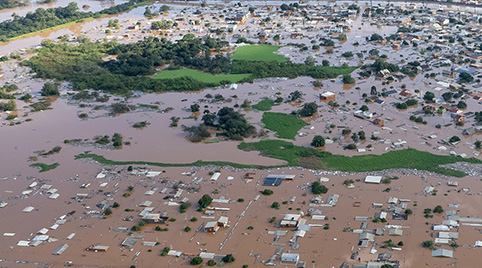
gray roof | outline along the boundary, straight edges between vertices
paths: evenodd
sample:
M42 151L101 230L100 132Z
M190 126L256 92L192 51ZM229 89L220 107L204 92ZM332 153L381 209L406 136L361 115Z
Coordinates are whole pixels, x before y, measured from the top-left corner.
M128 238L127 238L120 244L123 246L127 246L131 247L135 245L137 241L136 239Z
M453 251L445 249L435 249L437 250L432 250L432 257L442 257L453 258Z
M67 244L62 244L52 253L55 255L60 255L70 246Z

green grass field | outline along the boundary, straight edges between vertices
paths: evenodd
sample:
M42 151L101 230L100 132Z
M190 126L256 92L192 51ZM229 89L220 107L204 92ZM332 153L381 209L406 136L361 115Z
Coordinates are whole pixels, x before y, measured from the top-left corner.
M259 61L270 61L285 62L289 59L279 54L273 54L280 48L279 46L265 45L248 45L244 46L238 47L231 58L233 60Z
M467 175L463 172L442 168L439 165L461 162L478 163L482 163L482 161L474 158L460 158L452 156L442 156L420 151L413 149L408 149L393 151L380 155L366 155L349 157L345 156L337 155L307 147L297 146L290 142L278 140L262 140L262 141L250 143L241 143L238 148L245 151L259 151L263 156L270 157L286 161L288 164L276 166L247 165L222 161L198 161L191 163L165 163L138 161L117 161L109 160L100 155L92 154L85 154L77 155L75 159L93 159L101 164L114 165L145 165L167 167L198 166L214 165L219 166L230 166L238 168L270 168L288 166L299 166L317 169L335 170L349 172L363 172L378 171L395 168L403 168L424 170L450 176L459 177L463 177ZM41 167L46 164L37 163L32 165ZM49 166L57 166L57 163Z
M451 156L442 156L412 149L408 149L393 151L380 155L365 155L349 157L340 155L335 155L310 148L292 145L292 143L278 140L266 140L253 143L241 143L238 148L247 151L259 151L262 155L287 161L289 166L303 166L303 159L310 159L310 167L314 166L317 168L350 172L362 172L377 171L395 168L403 168L424 170L450 176L461 177L467 175L463 172L442 168L439 165L461 162L478 163L482 163L480 160L473 158L459 158Z
M355 70L359 68L358 66L340 67L342 66L316 66L317 71L318 70L321 70L327 74L327 77L334 78L341 75L346 75L350 74Z
M45 172L54 169L60 165L57 163L52 164L50 165L42 163L35 163L30 165L32 167L39 167L40 169L39 173L40 172Z
M280 138L289 139L294 139L300 129L307 124L302 120L293 115L290 115L281 113L265 112L263 115L261 122L265 125L266 128L276 132L276 136Z
M270 99L265 99L261 101L254 105L252 105L252 108L261 111L268 111L272 109L270 108L274 105L274 101Z
M218 83L223 80L227 80L232 83L236 83L245 78L250 76L250 74L225 74L213 75L209 73L205 73L197 70L189 69L180 69L178 70L164 70L154 76L153 75L153 79L173 79L187 76L192 78L201 82L210 83Z

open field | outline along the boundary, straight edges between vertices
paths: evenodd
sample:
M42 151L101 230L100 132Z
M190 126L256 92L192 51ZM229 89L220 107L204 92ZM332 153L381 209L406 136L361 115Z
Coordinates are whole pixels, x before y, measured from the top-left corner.
M274 54L279 48L279 46L263 45L248 45L237 48L232 57L232 60L260 61L270 61L285 62L289 60L285 57L280 55Z
M280 138L289 139L294 139L298 132L303 126L308 125L304 121L300 119L295 116L281 113L267 112L263 114L262 122L266 128L276 132L276 136Z
M225 74L213 75L209 73L199 72L201 71L190 69L181 69L177 70L165 70L153 76L153 79L173 79L187 76L192 78L201 82L212 83L218 83L224 80L228 80L232 83L235 83L251 75L249 74Z
M252 105L252 108L261 111L268 111L272 109L270 108L274 105L274 101L270 99L265 99L261 101L254 105Z

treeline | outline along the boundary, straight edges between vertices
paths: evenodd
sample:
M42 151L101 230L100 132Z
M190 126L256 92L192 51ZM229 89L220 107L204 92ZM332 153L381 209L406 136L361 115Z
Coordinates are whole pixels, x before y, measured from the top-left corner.
M3 42L11 38L25 34L34 32L48 28L93 17L99 17L105 14L108 15L126 11L138 4L138 3L147 2L147 0L131 0L129 2L109 8L103 10L95 13L79 11L78 5L74 2L69 3L66 7L59 7L46 9L40 8L36 9L34 13L29 13L24 17L16 16L10 21L5 21L0 23L0 41Z
M0 10L11 8L14 8L22 6L26 6L26 4L18 1L0 0Z
M172 69L183 67L187 67L214 74L226 73L230 71L230 59L220 56L210 57L212 49L219 49L227 45L227 42L219 39L207 38L204 40L194 38L190 38L190 35L186 35L182 40L175 43L171 42L164 38L160 39L151 37L146 40L135 43L119 45L107 52L112 55L118 55L117 60L104 63L103 66L113 73L122 74L130 76L137 75L151 75L155 73L155 68L163 65L169 63Z
M39 8L33 13L28 13L25 17L15 16L13 20L0 23L0 41L7 41L7 39L17 36L47 28L74 21L92 16L92 13L86 13L77 11L78 7L76 3L72 2L66 7L51 8L47 9Z
M23 63L31 68L38 78L54 79L72 82L74 90L92 89L115 93L125 94L132 90L148 92L177 91L196 91L201 89L231 83L223 80L219 83L205 83L186 77L171 79L151 79L145 76L153 75L159 67L168 64L170 69L185 67L215 74L225 73L242 74L252 74L242 82L252 82L255 78L309 76L315 78L331 78L351 73L356 67L342 66L344 67L313 66L304 64L252 61L232 61L228 58L218 55L211 57L211 51L219 50L228 44L224 41L211 38L197 39L192 35L186 35L183 39L175 43L162 39L150 37L145 40L129 44L119 44L114 42L102 43L81 42L77 47L65 43L55 44L50 41L43 42L43 46L34 57ZM102 58L108 55L117 55L115 60L106 61Z
M90 89L101 90L113 93L126 93L130 90L138 90L146 92L179 91L196 91L208 87L218 86L218 84L200 82L189 77L185 77L174 79L150 79L145 77L155 73L155 68L168 63L179 66L185 66L205 71L221 69L220 73L229 68L229 58L217 57L196 56L202 51L208 50L212 47L219 46L218 41L208 39L204 41L196 39L182 41L175 43L155 38L151 38L147 40L132 44L123 45L111 42L107 43L94 43L88 42L75 46L64 44L54 44L50 42L44 42L37 55L24 62L25 66L30 66L36 77L71 81L75 90ZM118 54L117 60L103 61L101 57Z
M217 135L224 136L232 140L243 140L243 139L256 134L256 128L248 122L244 116L230 107L224 107L219 110L217 114L206 112L202 118L203 123L198 126L189 127L183 126L183 130L189 133L188 139L194 142L199 142L211 136L208 130L208 127L216 128L218 132Z

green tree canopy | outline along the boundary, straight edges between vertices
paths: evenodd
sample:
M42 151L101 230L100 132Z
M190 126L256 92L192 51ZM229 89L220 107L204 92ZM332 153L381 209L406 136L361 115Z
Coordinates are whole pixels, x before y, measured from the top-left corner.
M320 135L315 135L311 143L312 146L315 147L321 147L325 145L325 139Z
M41 90L41 95L44 96L59 96L60 94L57 83L47 82L43 85L43 86Z
M326 194L328 192L328 188L320 183L321 182L316 181L314 182L313 182L311 186L311 191L312 189L313 194Z

